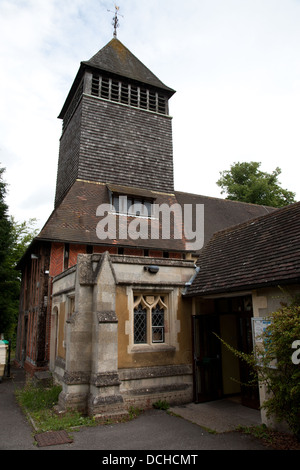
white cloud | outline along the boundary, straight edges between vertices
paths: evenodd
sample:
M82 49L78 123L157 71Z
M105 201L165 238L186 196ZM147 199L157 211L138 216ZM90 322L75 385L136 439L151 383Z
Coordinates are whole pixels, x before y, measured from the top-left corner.
M262 161L262 170L271 171L278 166L282 169L281 180L283 187L298 192L300 104L300 69L299 42L300 1L294 0L191 0L184 2L177 0L119 0L121 14L118 38L167 85L178 90L170 104L173 122L175 177L176 189L215 196L220 195L216 182L220 171L227 169L235 161ZM45 222L53 208L61 123L57 118L81 62L89 59L112 38L111 14L107 10L114 10L114 1L84 0L0 0L0 59L2 66L0 81L0 162L6 169L6 179L9 184L8 201L12 215L21 220L37 217L41 223Z

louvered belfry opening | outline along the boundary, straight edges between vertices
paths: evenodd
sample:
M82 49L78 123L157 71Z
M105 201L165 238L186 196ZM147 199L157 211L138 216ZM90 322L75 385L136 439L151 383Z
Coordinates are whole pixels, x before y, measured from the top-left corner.
M168 113L168 98L163 94L151 89L111 78L102 76L96 73L93 74L92 83L91 94L100 98L105 99L127 105L136 108L143 109L157 113L167 115Z

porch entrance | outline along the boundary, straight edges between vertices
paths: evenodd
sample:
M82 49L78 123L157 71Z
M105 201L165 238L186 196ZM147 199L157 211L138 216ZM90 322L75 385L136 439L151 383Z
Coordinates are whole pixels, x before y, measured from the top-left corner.
M229 396L235 397L244 405L255 409L259 408L259 392L257 383L251 386L247 385L252 379L249 368L245 362L240 360L222 344L214 333L237 350L247 353L251 352L253 347L251 326L252 308L252 300L250 295L242 297L218 299L201 303L200 314L193 316L193 342L194 364L194 402L199 403L216 400Z

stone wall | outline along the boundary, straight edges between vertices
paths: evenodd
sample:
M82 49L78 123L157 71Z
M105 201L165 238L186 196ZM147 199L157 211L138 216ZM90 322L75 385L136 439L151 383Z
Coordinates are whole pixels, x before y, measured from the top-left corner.
M73 407L94 416L122 414L131 406L144 408L151 406L156 400L167 400L170 404L191 402L193 392L191 335L190 326L191 304L182 305L180 290L191 277L194 271L194 263L182 260L154 259L111 255L106 253L97 255L79 255L77 265L54 279L53 293L51 344L51 356L50 367L56 380L64 386L60 398L61 408ZM165 292L170 296L168 324L165 343L143 345L145 349L135 350L130 331L133 327L130 310L132 303L132 289L146 289L146 292ZM159 265L159 274L151 275L143 266L155 262ZM61 318L64 323L65 333L62 340L62 331ZM65 355L60 352L65 348Z

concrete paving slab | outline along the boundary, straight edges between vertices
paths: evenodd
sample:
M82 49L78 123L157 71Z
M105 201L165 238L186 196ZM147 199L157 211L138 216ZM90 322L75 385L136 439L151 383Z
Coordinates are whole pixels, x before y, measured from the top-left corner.
M192 403L186 405L171 407L170 411L179 416L207 429L220 433L232 431L236 430L240 426L255 426L261 424L261 418L260 411L246 407L230 399L224 399L216 401L196 404Z

